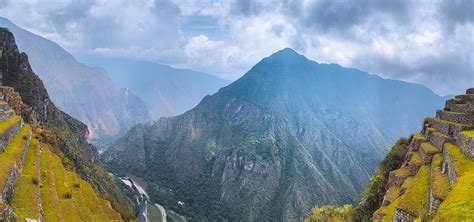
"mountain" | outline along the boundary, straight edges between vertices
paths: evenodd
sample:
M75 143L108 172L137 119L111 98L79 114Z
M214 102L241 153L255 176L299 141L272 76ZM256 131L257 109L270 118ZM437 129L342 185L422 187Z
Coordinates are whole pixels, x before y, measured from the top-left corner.
M363 198L354 210L349 206L338 208L332 206L326 206L319 208L314 208L312 214L304 221L330 221L334 220L343 221L471 221L474 217L474 194L471 192L474 188L474 88L470 88L464 95L460 95L446 101L445 109L436 111L436 117L427 118L423 121L422 130L406 139L401 139L392 149L382 162L376 174L363 194Z
M97 162L97 153L95 147L87 143L88 131L87 126L57 108L51 99L42 81L33 71L26 54L19 51L12 33L4 28L0 28L0 78L2 85L0 89L1 106L0 117L0 187L1 191L0 200L0 215L2 221L16 221L11 218L16 216L21 222L26 218L39 219L43 217L47 221L75 221L79 219L89 221L93 218L100 221L109 220L129 220L134 219L132 204L124 195L101 165Z
M345 68L335 64L319 64L287 48L263 59L241 78L210 96L206 96L196 107L181 115L135 126L102 155L102 159L113 172L134 174L143 178L153 185L148 189L151 199L193 219L256 221L300 221L309 211L311 206L326 204L354 203L358 196L388 150L388 146L401 136L415 132L423 118L432 110L442 106L443 99L424 86L398 81L385 79L354 69Z
M103 135L113 135L127 130L133 125L149 120L149 115L146 107L142 100L126 89L117 88L109 78L104 70L99 68L92 68L77 62L75 58L55 43L39 36L24 30L16 26L7 19L0 18L0 26L7 27L15 36L19 48L27 53L32 66L36 73L40 76L49 92L52 100L65 112L87 124L90 129L91 137L97 138Z
M166 117L175 116L181 114L197 105L204 96L217 92L219 88L229 84L229 81L218 78L208 74L185 69L176 69L169 66L163 65L153 62L125 59L97 57L87 57L80 60L92 66L104 67L109 75L117 86L130 88L139 97L145 102L150 111L152 118L156 120L161 117Z

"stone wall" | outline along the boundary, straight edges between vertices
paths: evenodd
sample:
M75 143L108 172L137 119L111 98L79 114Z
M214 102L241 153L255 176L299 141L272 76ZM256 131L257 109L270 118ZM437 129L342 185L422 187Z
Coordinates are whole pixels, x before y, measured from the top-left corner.
M415 219L415 217L401 210L397 209L396 209L393 221L396 222L413 222Z
M463 153L467 156L472 159L474 159L474 138L469 137L461 133L460 133L458 137L455 140L456 144L460 147Z
M454 168L452 164L452 161L449 156L445 149L443 152L443 164L442 173L446 173L448 174L448 178L451 185L455 183L457 179L457 176L454 170Z
M2 133L0 133L0 152L3 152L8 144L18 132L23 125L23 121L21 121L16 124L8 129L7 129Z

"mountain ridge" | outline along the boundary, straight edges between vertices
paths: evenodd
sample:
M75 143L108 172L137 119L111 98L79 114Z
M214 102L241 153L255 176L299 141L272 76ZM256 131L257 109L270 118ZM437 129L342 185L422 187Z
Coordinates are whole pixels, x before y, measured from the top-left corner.
M428 89L414 84L386 80L363 72L334 65L318 64L291 50L287 49L260 61L239 79L212 95L204 97L197 106L181 115L169 118L163 118L153 123L137 125L101 156L111 171L118 173L134 172L155 185L148 193L153 200L193 219L240 219L246 221L264 220L283 221L301 220L309 210L308 204L313 204L354 202L380 161L388 150L388 144L416 129L415 120L422 120L429 109L442 105L441 98ZM181 200L186 207L182 207L172 200ZM391 119L386 119L386 115L392 115ZM194 193L201 189L200 194Z
M53 101L55 101L62 110L86 123L89 127L90 135L95 138L105 135L113 135L125 131L133 125L142 122L149 120L149 114L142 100L131 93L116 87L109 78L103 69L92 68L80 63L69 53L56 43L22 29L18 27L7 19L0 17L0 26L8 27L15 35L18 46L21 50L27 52L30 61L34 69L44 81ZM134 105L132 108L124 105L126 101Z

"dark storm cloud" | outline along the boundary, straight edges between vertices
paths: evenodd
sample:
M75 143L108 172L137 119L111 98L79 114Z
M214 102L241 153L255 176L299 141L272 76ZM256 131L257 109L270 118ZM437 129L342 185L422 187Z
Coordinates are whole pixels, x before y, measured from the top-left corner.
M439 6L440 21L442 22L446 30L451 31L456 28L456 25L462 25L468 23L474 23L474 0L444 0Z
M355 25L366 22L375 14L382 14L390 16L395 22L407 22L410 18L409 13L410 5L410 1L400 0L387 1L373 0L360 0L356 1L342 0L335 1L331 0L324 0L320 1L314 1L306 12L306 16L302 18L305 25L324 31L330 30L345 31Z

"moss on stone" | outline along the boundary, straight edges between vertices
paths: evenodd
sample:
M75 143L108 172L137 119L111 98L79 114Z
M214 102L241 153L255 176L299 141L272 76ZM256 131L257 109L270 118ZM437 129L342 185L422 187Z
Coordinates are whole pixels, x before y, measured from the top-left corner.
M474 171L474 161L469 159L468 157L464 155L464 154L459 147L451 143L445 143L444 147L451 160L451 163L453 166L457 176L461 176L466 172L472 172L473 169Z
M400 177L408 177L410 174L409 168L407 167L402 167L402 168L392 171L394 174Z
M452 188L451 191L442 203L439 208L435 216L434 221L471 221L474 216L474 171L473 173L474 168L470 168L470 171L463 176L459 177L457 181Z
M16 115L9 118L5 121L0 122L0 133L2 133L4 132L11 127L21 121L21 117Z
M417 140L425 140L426 138L423 134L419 133L417 133L413 135L413 138Z
M460 133L468 137L473 138L474 138L474 130L465 130L467 131L463 131Z
M37 163L38 155L38 140L35 138L33 138L30 143L29 149L26 155L23 170L16 183L15 184L13 196L12 200L11 205L16 215L17 221L23 221L27 218L38 218L38 214L39 210L37 204L37 200L38 191L37 193L38 184L32 183L33 179L37 179L37 173L38 167Z
M422 148L425 153L433 154L438 153L440 152L438 148L437 148L430 142L423 142L425 143L421 143L421 150Z
M437 154L433 156L433 157L431 165L431 187L433 196L438 199L444 199L447 195L449 191L449 180L446 174L442 174L441 171L442 164L443 160L443 158L442 154Z
M414 179L414 182L400 198L400 200L397 205L396 208L408 213L416 217L423 219L427 217L429 208L429 200L430 178L430 167L426 165L423 165L418 172Z
M26 141L23 137L28 136L30 128L29 125L25 125L10 142L6 147L4 152L0 154L0 190L3 190L6 184L10 174L11 169L16 160L19 158L23 150L24 145Z
M414 152L411 157L410 162L411 163L415 165L419 165L423 164L423 161L419 152L417 151L418 152Z
M400 199L401 198L397 198L391 203L387 206L384 206L378 209L374 214L375 215L383 215L382 219L380 220L383 222L392 222L395 214L396 206L397 206Z
M391 201L393 201L400 196L401 191L401 187L397 186L393 186L389 188L386 194L386 198Z

